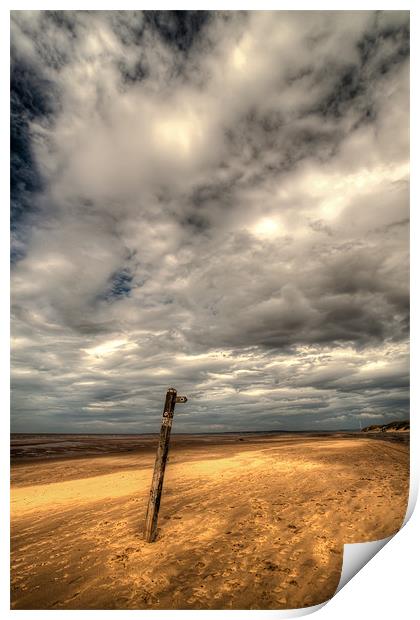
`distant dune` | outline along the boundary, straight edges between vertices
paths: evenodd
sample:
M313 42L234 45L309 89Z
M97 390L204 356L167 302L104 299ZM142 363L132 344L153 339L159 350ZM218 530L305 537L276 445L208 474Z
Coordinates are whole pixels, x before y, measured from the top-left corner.
M410 423L408 419L403 421L394 421L384 425L371 425L366 427L362 429L362 432L389 432L410 431Z

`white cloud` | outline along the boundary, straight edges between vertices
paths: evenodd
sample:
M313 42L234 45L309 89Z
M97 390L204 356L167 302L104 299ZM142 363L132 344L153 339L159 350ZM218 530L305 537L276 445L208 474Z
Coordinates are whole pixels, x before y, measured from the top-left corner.
M142 13L107 12L12 13L12 46L20 102L39 111L28 114L25 130L31 153L22 155L30 172L39 176L39 189L30 191L30 214L16 227L16 248L25 253L12 272L16 429L83 429L88 425L119 430L154 428L163 391L172 383L192 397L178 430L216 428L277 428L289 423L300 428L355 420L364 410L386 417L391 407L396 417L406 415L407 344L408 76L406 13L340 12L214 13L201 30L184 32L183 46L168 37Z

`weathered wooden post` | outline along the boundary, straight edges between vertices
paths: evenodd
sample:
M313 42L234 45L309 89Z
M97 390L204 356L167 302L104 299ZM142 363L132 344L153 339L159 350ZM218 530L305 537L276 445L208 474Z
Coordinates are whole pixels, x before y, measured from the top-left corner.
M187 397L183 396L177 397L177 389L171 388L167 391L164 407L159 442L156 457L152 482L146 516L145 535L146 542L153 542L156 536L158 515L162 491L165 468L168 454L170 436L175 405L175 403L183 403L187 402Z

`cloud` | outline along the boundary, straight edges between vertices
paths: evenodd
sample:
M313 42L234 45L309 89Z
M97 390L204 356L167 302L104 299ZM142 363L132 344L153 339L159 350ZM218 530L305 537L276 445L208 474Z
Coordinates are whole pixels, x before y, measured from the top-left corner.
M407 417L408 266L408 81L408 12L158 12L12 11L12 199L13 429L18 430L156 431L163 391L173 384L191 397L177 423L178 430L300 428L357 426L360 415Z

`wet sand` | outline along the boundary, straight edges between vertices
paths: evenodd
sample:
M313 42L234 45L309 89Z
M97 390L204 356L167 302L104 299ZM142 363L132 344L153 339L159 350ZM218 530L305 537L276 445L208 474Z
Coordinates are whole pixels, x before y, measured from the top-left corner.
M244 435L173 436L160 511L157 542L150 544L143 541L143 527L154 461L156 436L100 438L66 439L15 437L11 473L12 609L280 609L314 605L332 597L340 579L343 543L379 540L399 530L404 518L408 499L409 461L408 434L382 439L354 435ZM34 442L44 447L34 451Z

